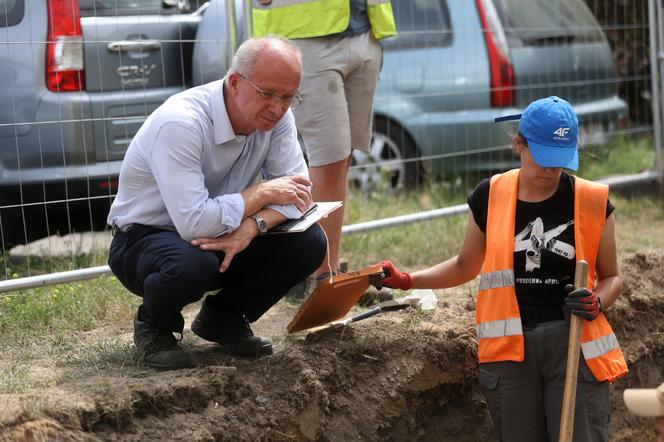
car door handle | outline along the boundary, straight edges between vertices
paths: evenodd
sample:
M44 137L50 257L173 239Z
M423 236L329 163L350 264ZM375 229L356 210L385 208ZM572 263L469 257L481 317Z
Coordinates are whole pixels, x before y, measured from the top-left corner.
M121 41L116 41L108 43L107 47L109 51L116 52L145 51L161 50L161 42L158 40L123 40Z

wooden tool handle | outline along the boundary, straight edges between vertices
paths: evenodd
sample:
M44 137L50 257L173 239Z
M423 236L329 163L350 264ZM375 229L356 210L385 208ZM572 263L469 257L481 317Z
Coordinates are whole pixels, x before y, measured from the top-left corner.
M566 372L563 397L559 438L559 442L571 442L573 435L578 370L580 354L580 342L582 326L582 318L571 313ZM588 271L588 262L581 260L576 263L574 288L586 287Z

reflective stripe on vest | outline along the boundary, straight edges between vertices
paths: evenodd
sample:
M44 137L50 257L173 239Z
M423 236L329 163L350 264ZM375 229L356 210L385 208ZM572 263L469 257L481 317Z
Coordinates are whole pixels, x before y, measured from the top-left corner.
M476 318L479 347L478 352L481 363L501 361L523 361L524 349L518 308L514 286L513 264L515 219L519 171L518 169L492 177L489 192L489 210L487 214L486 251L478 295ZM574 177L574 221L576 260L586 260L589 264L589 275L586 286L592 288L595 282L597 253L602 232L606 219L606 208L608 196L608 187ZM589 368L597 380L612 382L627 373L627 367L616 337L604 315L600 314L594 321L583 321L581 339L582 352ZM519 327L514 326L518 321Z
M480 279L479 290L487 290L493 288L497 288L510 286L514 286L515 284L514 274L513 270L500 270L492 272L483 273Z
M270 34L275 34L290 38L306 38L323 36L341 33L347 29L350 17L350 0L274 0L267 6L262 5L256 0L252 0L253 31L255 36L264 36ZM367 13L371 26L373 36L378 40L391 36L396 35L396 28L390 0L367 0Z
M476 326L477 334L479 339L493 338L522 335L522 326L520 318L515 318L511 319L503 320L482 323Z
M614 333L610 333L595 340L587 342L581 344L583 354L586 359L593 359L607 354L613 350L620 348L618 341Z

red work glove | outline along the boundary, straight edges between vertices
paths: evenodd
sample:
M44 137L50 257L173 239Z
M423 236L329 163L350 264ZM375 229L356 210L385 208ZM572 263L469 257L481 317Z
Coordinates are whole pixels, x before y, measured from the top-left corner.
M571 313L590 321L594 320L599 315L602 310L600 298L596 294L595 292L585 288L579 288L575 289L573 285L569 284L565 286L565 291L567 292L567 296L565 300L566 306L570 309Z
M390 261L383 261L381 265L385 274L385 278L383 280L383 285L387 287L399 289L404 290L408 290L412 288L412 279L410 274L406 272L402 272L397 269Z

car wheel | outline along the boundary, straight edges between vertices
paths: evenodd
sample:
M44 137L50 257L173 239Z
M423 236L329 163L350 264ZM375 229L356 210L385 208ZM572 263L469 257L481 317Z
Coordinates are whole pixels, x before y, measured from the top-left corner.
M409 135L402 130L399 126L384 119L375 119L373 134L369 151L353 150L349 175L349 182L353 187L363 191L386 188L394 190L406 187L411 187L418 183L422 177L422 167L417 159L417 150Z

